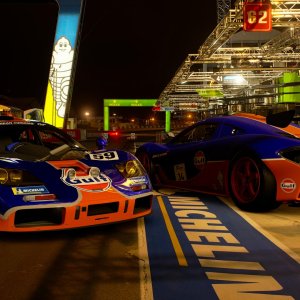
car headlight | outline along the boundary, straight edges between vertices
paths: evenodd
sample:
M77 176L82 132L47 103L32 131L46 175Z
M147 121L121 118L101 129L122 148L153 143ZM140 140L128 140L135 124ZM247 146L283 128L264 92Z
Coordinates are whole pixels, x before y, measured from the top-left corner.
M122 163L116 165L117 168L122 175L126 178L136 177L144 175L144 172L138 161L134 160L129 160L129 161Z
M0 168L0 184L13 185L18 185L23 179L23 174L22 170L12 169L6 169Z
M7 181L9 177L8 174L7 170L3 169L0 169L0 184L5 184Z
M89 175L95 178L99 177L100 175L100 169L96 167L91 167L89 171Z
M9 175L9 179L12 184L17 184L21 182L22 182L23 176L22 171L20 170L10 170Z
M76 170L72 168L71 167L68 171L67 169L67 177L71 179L69 180L74 180L76 177Z
M24 170L0 168L0 185L17 186L21 184L26 186L33 185L39 185L44 183L42 182L31 173Z

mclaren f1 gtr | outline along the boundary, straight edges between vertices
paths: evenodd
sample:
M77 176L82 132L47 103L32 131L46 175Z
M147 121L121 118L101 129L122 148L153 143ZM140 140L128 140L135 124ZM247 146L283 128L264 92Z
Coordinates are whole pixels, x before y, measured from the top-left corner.
M26 120L9 116L0 116L0 231L11 231L15 232L28 231L39 231L76 228L130 220L150 214L152 205L152 186L147 174L143 167L134 155L125 151L98 149L90 151L63 131L43 122Z

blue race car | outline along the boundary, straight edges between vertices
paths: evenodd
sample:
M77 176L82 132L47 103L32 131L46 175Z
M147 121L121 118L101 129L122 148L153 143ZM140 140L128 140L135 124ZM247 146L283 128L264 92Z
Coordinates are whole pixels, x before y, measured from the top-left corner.
M36 121L28 121L10 116L0 116L0 231L35 231L65 229L104 224L135 219L150 214L152 207L152 187L147 174L142 166L135 156L127 152L119 150L102 150L88 151L85 147L61 130L48 124Z
M165 144L151 143L145 143L137 149L136 154L148 173L155 187L168 187L224 196L230 196L238 207L244 210L261 211L277 208L283 202L291 202L300 204L300 127L290 122L294 115L294 111L286 111L266 117L250 114L241 114L213 117L199 122L185 129Z

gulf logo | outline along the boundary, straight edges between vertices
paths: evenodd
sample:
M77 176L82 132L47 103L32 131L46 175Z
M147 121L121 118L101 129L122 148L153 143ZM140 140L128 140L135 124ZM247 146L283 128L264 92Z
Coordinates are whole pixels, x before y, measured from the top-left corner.
M206 162L205 153L204 155L203 151L198 151L195 153L194 160L194 164L197 169L202 170L203 170L204 166Z
M293 193L296 188L296 184L294 180L290 178L286 178L282 180L280 185L282 190L287 193Z
M90 175L78 176L71 178L69 175L69 169L66 168L62 170L62 174L61 179L66 185L71 186L77 189L86 191L91 192L102 192L108 190L111 186L111 179L101 172L98 177L94 177Z

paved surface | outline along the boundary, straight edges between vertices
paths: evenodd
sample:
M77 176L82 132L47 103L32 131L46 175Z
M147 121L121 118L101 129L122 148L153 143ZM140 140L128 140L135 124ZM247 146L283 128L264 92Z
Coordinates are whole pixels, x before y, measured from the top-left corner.
M0 234L0 296L2 300L75 300L79 299L86 300L110 300L114 299L137 300L141 298L140 291L139 259L137 254L137 221L132 222L77 230L60 231L43 233L9 234Z
M181 277L171 278L178 273L173 272L178 263L174 256L174 249L168 250L170 239L164 244L154 245L151 251L164 251L164 256L157 255L151 260L155 264L149 267L163 273L153 274L153 278L149 277L151 270L147 269L147 248L144 241L140 241L141 227L142 222L136 221L77 230L37 233L12 234L0 233L0 294L2 300L80 300L120 300L151 300L152 294L152 283L168 281L170 291L176 292L178 285L173 283ZM248 213L242 212L234 207L235 211L252 226L256 228L292 257L296 262L300 263L300 208L283 205L276 210L266 213ZM146 217L146 223L154 225L157 229L149 231L156 242L166 228L165 222L158 221L161 213L156 211L150 216ZM108 148L120 147L130 151L134 151L134 141L121 139L108 145ZM95 148L95 140L82 142L90 149ZM168 293L163 289L164 294L160 294L155 300L159 299L168 300ZM162 195L172 195L174 191L165 189L160 191ZM231 206L231 200L223 198L224 202ZM230 293L226 293L222 299L230 299ZM222 210L218 216L229 217ZM197 272L201 271L197 260ZM192 279L197 279L193 270ZM243 239L247 239L248 235L242 235ZM264 253L265 257L274 253ZM263 295L255 299L265 299ZM239 299L248 299L239 295ZM155 288L156 293L162 289ZM200 299L202 294L195 295ZM190 247L189 244L182 247ZM294 273L295 277L300 273Z
M169 190L169 195L162 189L154 202L153 214L145 218L147 240L152 282L153 295L155 300L166 299L179 300L186 298L190 300L205 299L213 300L254 299L300 299L300 292L298 285L300 278L300 270L298 250L294 243L298 235L298 228L295 230L294 221L298 224L299 214L299 208L291 207L284 205L277 210L269 213L249 214L242 212L230 203L230 199L224 199L220 201L217 197L195 193L185 193ZM261 225L257 224L256 219L261 220ZM277 239L274 234L276 231Z

